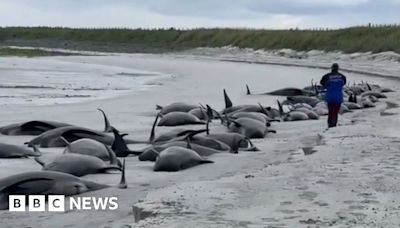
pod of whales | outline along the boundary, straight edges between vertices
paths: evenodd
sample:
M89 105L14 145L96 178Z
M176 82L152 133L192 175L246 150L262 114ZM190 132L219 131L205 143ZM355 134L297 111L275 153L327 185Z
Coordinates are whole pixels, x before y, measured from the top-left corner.
M195 105L178 102L167 105L163 107L157 106L160 111L157 115L152 127L149 140L145 142L149 146L137 151L128 149L127 144L132 143L144 142L125 139L126 134L122 134L111 125L104 111L99 109L104 119L104 132L53 121L32 121L0 127L0 133L8 135L33 135L37 136L27 143L35 148L34 152L26 147L0 143L0 158L14 158L34 156L36 161L43 166L43 171L26 172L0 179L0 209L8 209L8 195L13 194L41 194L48 195L52 194L73 195L106 188L111 186L96 183L81 179L76 176L106 172L110 170L122 170L119 188L126 188L125 171L125 159L121 165L117 158L138 155L138 159L142 161L154 161L153 171L178 171L202 164L214 162L210 160L215 154L232 153L239 153L243 151L258 151L257 147L251 142L251 138L265 138L269 132L276 132L270 129L272 122L281 120L290 121L317 119L322 115L327 115L327 104L322 100L323 93L317 84L303 89L291 88L285 88L267 93L267 95L278 95L287 96L286 100L278 104L277 108L261 106L256 100L253 104L234 105L224 88L223 92L225 104L224 110L218 112L208 106ZM342 112L347 112L352 110L375 106L378 101L387 97L384 93L392 90L372 84L362 83L344 87L344 96L347 101L343 103ZM36 146L47 147L59 147L66 146L63 154L59 155L48 161L40 157L41 153ZM155 131L156 126L179 126L156 136ZM206 129L193 129L192 124L204 124ZM214 133L214 127L220 123L214 119L220 119L224 127L218 129ZM251 91L247 86L249 95Z

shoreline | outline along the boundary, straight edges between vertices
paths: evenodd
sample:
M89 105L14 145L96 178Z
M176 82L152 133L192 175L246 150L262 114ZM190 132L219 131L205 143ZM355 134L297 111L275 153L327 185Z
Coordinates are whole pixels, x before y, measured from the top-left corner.
M341 67L342 71L350 73L362 74L374 77L383 77L395 80L400 80L400 70L395 68L400 68L400 54L387 52L377 53L372 54L368 52L364 53L343 54L340 52L326 52L318 50L313 50L308 52L300 51L296 51L288 49L274 50L257 50L246 48L239 48L230 46L219 48L197 48L175 52L176 51L161 53L121 53L110 51L105 52L97 51L84 51L71 49L53 48L25 46L3 46L7 48L13 48L25 50L38 50L63 53L71 55L75 54L82 55L102 55L106 56L115 55L167 55L188 58L200 58L211 59L220 61L237 62L253 64L261 64L276 65L292 67L301 67L315 69L331 69L329 64L336 61L349 58L347 63L341 62L346 67ZM372 58L379 55L391 57L396 58L396 61L368 61L371 65L368 69L358 63L357 55L365 59ZM375 68L380 69L382 64L391 64L393 69L389 69L387 73L376 72ZM323 59L319 62L313 62L313 58L317 58L321 56L332 56L331 59ZM306 56L312 52L316 56ZM362 66L364 69L360 69Z

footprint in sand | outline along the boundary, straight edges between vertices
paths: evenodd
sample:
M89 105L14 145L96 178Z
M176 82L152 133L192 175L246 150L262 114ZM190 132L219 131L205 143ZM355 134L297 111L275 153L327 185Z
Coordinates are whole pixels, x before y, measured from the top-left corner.
M282 201L284 202L280 202L281 207L282 206L286 206L291 205L294 203L290 201Z
M362 201L361 202L361 203L366 204L380 204L380 202L376 200L372 200L366 199Z
M349 208L349 210L364 210L365 208L365 206L359 205L351 205L347 208Z
M283 219L287 220L291 220L300 218L303 216L285 216L287 217L283 217Z
M282 210L277 210L280 212L284 214L293 214L296 212L294 210L284 209Z
M367 215L363 213L359 213L351 212L350 214L355 217L358 221L364 221L367 216Z
M296 211L303 213L307 213L310 211L307 209L299 209Z
M321 207L325 207L330 205L326 202L321 201L317 201L317 202L312 203Z
M317 184L328 185L332 184L332 182L327 181L323 180L319 180L316 182Z
M271 218L267 217L268 218L261 218L262 221L267 222L279 222L279 220L275 218Z
M308 186L299 186L297 187L296 188L296 189L301 190L307 190L308 188Z
M300 194L299 195L300 198L303 199L312 201L313 200L318 196L318 193L314 192L307 191L305 192L304 192Z

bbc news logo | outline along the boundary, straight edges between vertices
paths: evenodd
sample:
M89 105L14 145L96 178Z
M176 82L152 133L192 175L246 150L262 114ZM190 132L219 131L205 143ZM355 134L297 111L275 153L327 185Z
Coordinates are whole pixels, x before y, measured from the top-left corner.
M31 212L42 212L46 211L53 212L65 212L66 209L71 210L118 210L118 197L72 197L66 198L70 201L66 204L66 199L64 195L48 195L47 200L47 208L46 205L46 195L30 195L27 197L24 195L9 195L9 211L20 212L28 211ZM28 206L26 208L27 202Z

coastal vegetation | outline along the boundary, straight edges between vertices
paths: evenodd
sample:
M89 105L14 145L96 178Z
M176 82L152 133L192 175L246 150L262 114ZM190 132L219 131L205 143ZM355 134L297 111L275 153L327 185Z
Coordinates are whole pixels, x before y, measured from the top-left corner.
M229 45L244 48L262 49L266 50L288 48L299 51L319 50L330 51L342 51L346 53L359 52L376 52L392 51L400 53L400 25L394 25L370 26L363 26L332 30L328 29L313 29L305 30L293 29L283 30L237 29L224 28L206 29L201 28L184 30L171 28L155 29L98 28L82 28L78 29L57 27L10 27L0 28L0 46L10 46L8 45L74 49L85 50L127 52L156 52L175 51L201 47L220 47Z

